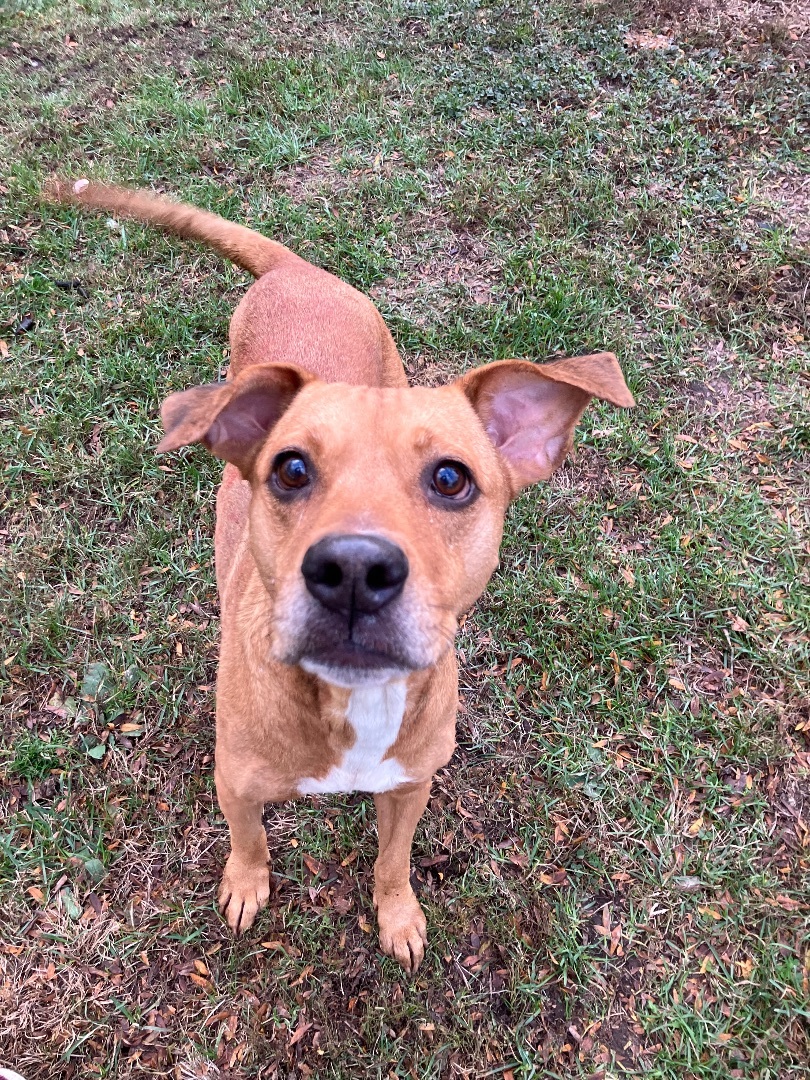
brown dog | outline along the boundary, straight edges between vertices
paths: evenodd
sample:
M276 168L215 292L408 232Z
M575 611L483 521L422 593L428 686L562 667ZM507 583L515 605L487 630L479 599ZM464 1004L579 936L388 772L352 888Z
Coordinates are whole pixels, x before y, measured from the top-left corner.
M479 597L496 566L505 510L520 488L551 476L571 447L574 428L592 396L629 408L634 404L614 355L603 353L539 365L514 359L479 367L442 389L408 388L398 351L378 311L365 296L271 240L205 212L147 194L83 182L53 187L51 196L149 222L211 246L257 277L233 315L230 329L231 365L228 381L172 394L163 405L164 451L199 441L227 463L217 500L216 571L221 603L222 643L217 692L216 789L232 840L218 900L235 932L248 928L270 895L269 855L262 820L263 805L317 792L373 792L378 814L379 847L374 890L382 950L413 972L424 954L427 924L409 883L411 838L429 797L432 774L452 757L457 700L457 666L452 645L458 618Z

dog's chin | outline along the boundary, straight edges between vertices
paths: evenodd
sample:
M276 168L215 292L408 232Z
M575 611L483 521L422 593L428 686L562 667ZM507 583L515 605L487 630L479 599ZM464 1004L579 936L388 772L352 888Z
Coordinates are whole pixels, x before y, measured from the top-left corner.
M302 659L299 664L303 670L334 686L346 689L381 686L397 680L404 680L410 674L410 670L398 667L380 668L354 668L347 666L335 666L308 659Z

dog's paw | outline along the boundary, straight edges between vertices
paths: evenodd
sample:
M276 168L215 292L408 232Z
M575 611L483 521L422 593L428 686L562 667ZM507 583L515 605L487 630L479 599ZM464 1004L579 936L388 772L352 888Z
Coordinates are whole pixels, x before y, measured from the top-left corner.
M381 949L387 955L397 960L408 973L415 973L423 957L427 943L426 920L423 912L413 892L409 890L409 894L390 896L375 896Z
M218 900L220 909L229 926L235 934L240 934L251 926L259 910L267 904L271 890L271 878L269 866L265 864L247 866L235 862L232 855L226 863L219 891Z

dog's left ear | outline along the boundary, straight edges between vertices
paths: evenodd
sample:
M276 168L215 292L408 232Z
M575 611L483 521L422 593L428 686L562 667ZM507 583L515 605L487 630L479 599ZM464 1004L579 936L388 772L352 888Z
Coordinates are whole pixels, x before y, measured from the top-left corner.
M622 407L632 407L635 403L613 353L598 353L593 355L564 359L541 365L519 360L500 361L473 370L455 382L472 404L490 438L505 460L516 491L551 475L561 465L571 446L575 427L591 398L596 397Z

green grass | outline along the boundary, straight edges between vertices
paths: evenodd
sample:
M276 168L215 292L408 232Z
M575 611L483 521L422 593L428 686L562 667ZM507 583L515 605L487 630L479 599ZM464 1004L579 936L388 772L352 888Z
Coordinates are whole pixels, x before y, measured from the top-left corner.
M0 392L2 592L0 894L0 1059L33 1080L95 1076L368 1077L619 1077L786 1080L810 1075L810 764L808 514L806 159L810 132L804 38L764 5L735 18L720 4L693 18L676 5L392 2L323 4L41 2L3 10L1 263L6 277ZM227 320L248 280L212 255L145 229L41 205L40 184L54 172L156 186L263 230L372 295L392 328L414 382L440 382L488 359L614 349L640 405L628 415L594 407L583 421L576 454L550 484L523 494L508 516L501 568L458 637L463 670L458 750L417 833L413 858L432 937L428 957L412 982L377 952L368 878L375 851L372 804L363 798L303 800L266 816L280 891L253 931L234 943L213 908L227 836L211 787L218 613L212 571L213 497L220 468L200 451L156 458L159 401L171 391L211 379L227 361ZM668 48L638 48L646 32L672 38ZM77 279L89 296L53 284Z

